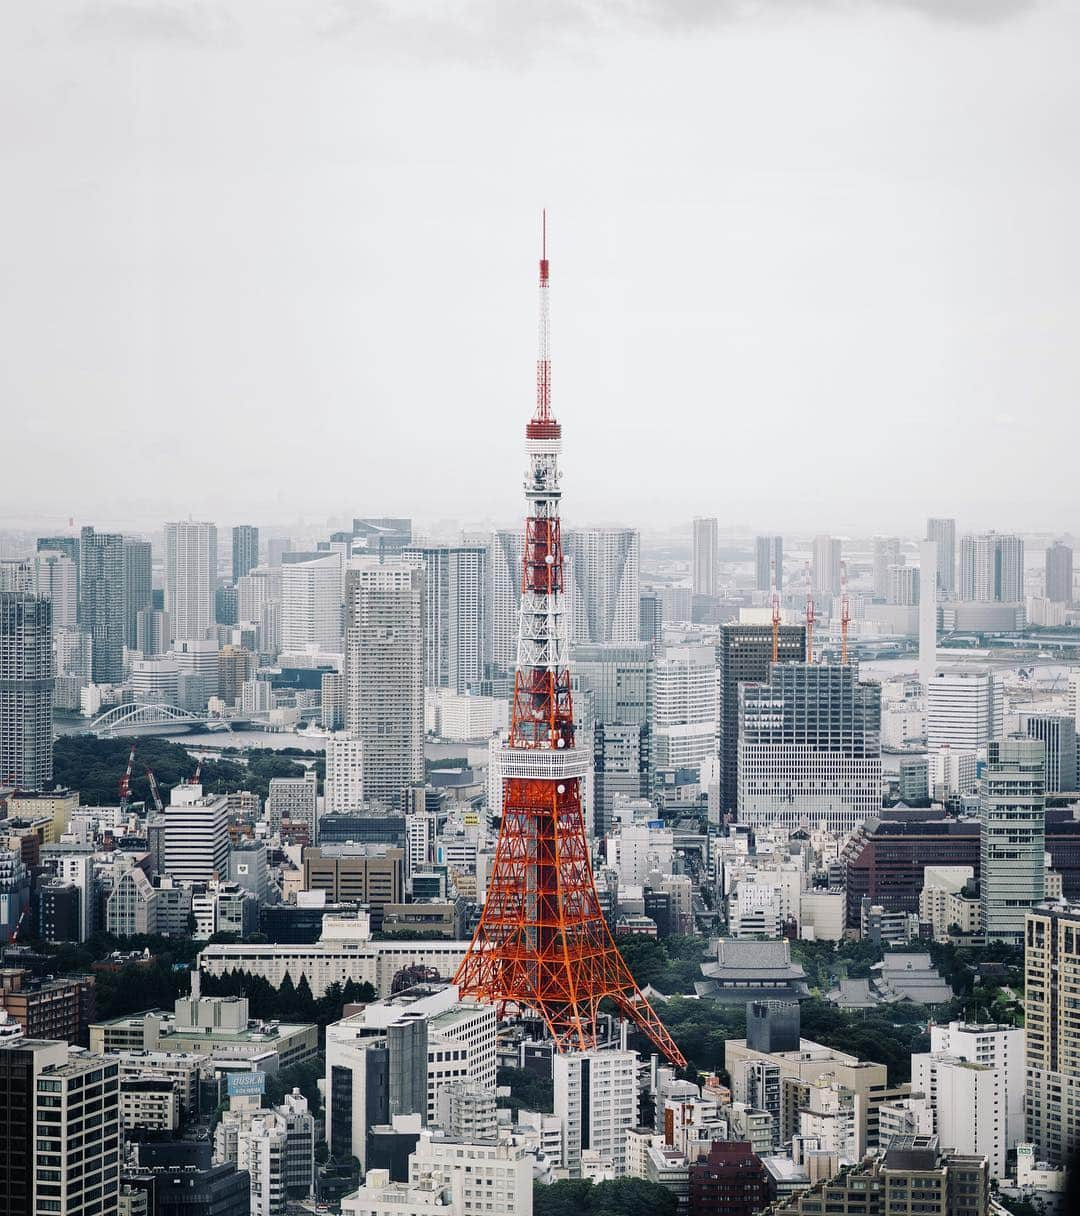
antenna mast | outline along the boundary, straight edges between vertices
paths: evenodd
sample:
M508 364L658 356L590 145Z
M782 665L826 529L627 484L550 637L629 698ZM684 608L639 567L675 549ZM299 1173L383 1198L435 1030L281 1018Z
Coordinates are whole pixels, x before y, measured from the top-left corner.
M806 567L807 579L806 622L806 663L813 663L813 639L815 616L815 608L813 594L813 580L810 562L807 560Z

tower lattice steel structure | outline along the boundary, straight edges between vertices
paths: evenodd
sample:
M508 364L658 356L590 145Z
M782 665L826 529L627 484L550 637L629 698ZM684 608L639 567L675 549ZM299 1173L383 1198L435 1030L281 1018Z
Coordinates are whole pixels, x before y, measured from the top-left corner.
M563 554L559 517L561 428L551 412L546 221L540 272L540 315L536 410L526 429L527 470L525 485L528 514L525 524L518 651L509 741L498 757L504 779L504 803L500 830L481 920L455 979L461 994L500 1005L500 1013L533 1011L544 1020L559 1050L589 1049L597 1045L597 1017L603 1001L637 1025L669 1060L682 1065L685 1059L638 987L617 949L600 909L589 856L579 787L592 758L575 744L569 668Z

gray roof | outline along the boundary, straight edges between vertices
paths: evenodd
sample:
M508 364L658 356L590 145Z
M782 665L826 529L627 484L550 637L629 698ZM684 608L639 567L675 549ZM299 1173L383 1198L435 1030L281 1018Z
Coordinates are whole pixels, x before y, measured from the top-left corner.
M842 1008L870 1008L878 1005L878 999L871 990L869 979L841 979L837 987L827 993L826 999Z

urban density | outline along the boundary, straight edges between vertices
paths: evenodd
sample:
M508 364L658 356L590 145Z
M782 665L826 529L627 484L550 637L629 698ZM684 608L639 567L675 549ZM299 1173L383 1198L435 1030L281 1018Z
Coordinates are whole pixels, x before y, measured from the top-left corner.
M190 366L243 337L195 325L218 291L196 234L220 222L245 277L244 308L262 309L257 262L281 274L277 342L293 329L311 383L335 380L310 303L363 239L367 275L396 274L402 249L359 213L331 258L320 238L352 206L311 183L365 155L328 135L346 104L332 59L413 82L369 94L365 116L413 177L409 208L373 172L364 190L417 233L449 202L462 123L423 103L440 148L423 152L403 134L419 55L439 80L531 72L552 47L524 6L505 5L492 64L470 19L388 5L320 5L319 48L299 15L289 37L327 71L283 121L284 77L244 75L250 27L225 4L125 3L70 7L71 60L107 49L143 140L207 142L216 173L188 239L163 252L192 147L101 186L97 223L115 233L107 263L64 261L75 293L92 280L104 294L76 325L96 341L113 322L108 283L131 276L140 300L128 370L141 415L114 433L89 346L58 354L80 422L56 428L2 376L0 434L14 484L26 464L55 500L49 511L0 482L0 1216L1075 1216L1080 1137L1080 592L1067 511L1013 444L1030 424L1043 448L1071 449L1068 431L1022 417L1037 389L1002 371L1016 347L1076 346L1026 256L1008 272L1047 328L1035 341L1006 316L991 326L999 360L964 372L986 397L978 425L935 415L934 360L924 356L925 396L892 411L874 397L918 360L901 310L843 338L835 369L753 320L831 287L789 252L766 251L735 329L769 383L784 370L852 392L839 365L873 347L860 428L809 404L793 424L709 384L695 430L670 421L667 393L612 366L609 324L627 350L650 345L634 301L613 321L583 248L640 268L625 224L585 233L563 186L545 212L546 105L524 123L486 84L472 119L490 141L529 144L535 199L490 172L471 184L496 209L536 209L529 245L492 231L489 267L452 252L430 275L462 286L461 314L402 292L378 301L386 323L409 335L388 363L439 376L444 431L385 398L317 405L285 374L286 427L238 372L213 399L244 431L218 433L156 393L168 376L147 351L174 341L148 265L188 301ZM726 117L707 135L688 91L661 169L626 135L619 191L677 194L671 213L637 209L670 240L639 260L644 282L681 259L681 224L740 230L757 210L795 211L770 146L755 148L756 203L713 214L691 186L697 161L730 157ZM579 4L557 6L567 82L593 71L590 38L641 39L640 90L690 88L652 63L716 31L707 5ZM930 23L943 44L1023 27L1022 4L927 4L913 0L864 19ZM849 30L861 5L793 6L718 4L739 39L749 19L780 61L819 19ZM669 397L716 372L720 347L673 277L671 295L643 306L686 356ZM197 137L170 102L176 75L218 58L271 114L241 136L213 65ZM781 64L743 100L799 128L815 190L842 193ZM7 441L18 426L108 441L98 500L77 490L65 457ZM881 297L851 291L869 316L912 268L851 233L852 261L872 262ZM944 291L918 287L946 362L966 340ZM821 501L793 486L771 443L793 425ZM575 172L581 195L607 190L583 106ZM70 325L66 296L16 292L44 334ZM988 258L968 214L945 257L969 257L981 293ZM57 245L67 249L67 187L34 193ZM873 215L916 247L920 224L899 192ZM976 429L1002 462L979 470L982 505L956 487L973 465ZM346 306L335 320L360 363L378 346ZM901 149L887 131L859 163L864 187ZM247 213L232 184L246 174L262 182L269 219ZM271 435L257 500L234 469ZM831 120L846 126L875 87L869 67ZM880 503L850 492L843 465L879 483ZM78 110L71 69L46 114ZM362 433L366 473L334 475ZM654 449L655 485L619 453ZM270 157L234 173L228 141ZM55 154L45 120L28 125L42 162ZM516 381L484 352L485 341L513 352ZM499 397L498 417L470 411L472 390ZM282 226L270 242L247 245L247 222ZM283 168L278 139L319 150ZM601 428L593 397L606 376L611 394ZM721 291L703 249L691 272ZM47 12L26 45L58 37ZM361 414L362 432L340 430L334 412ZM824 92L842 54L814 67ZM471 334L480 306L499 338ZM303 230L303 272L284 230ZM902 177L933 176L913 158ZM995 58L978 78L1010 74Z

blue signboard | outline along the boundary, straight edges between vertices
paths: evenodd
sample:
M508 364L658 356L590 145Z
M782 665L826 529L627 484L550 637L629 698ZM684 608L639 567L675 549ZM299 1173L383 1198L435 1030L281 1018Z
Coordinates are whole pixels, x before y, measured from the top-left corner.
M246 1096L251 1095L260 1096L264 1094L265 1090L266 1075L260 1071L255 1072L236 1072L227 1074L227 1096Z

